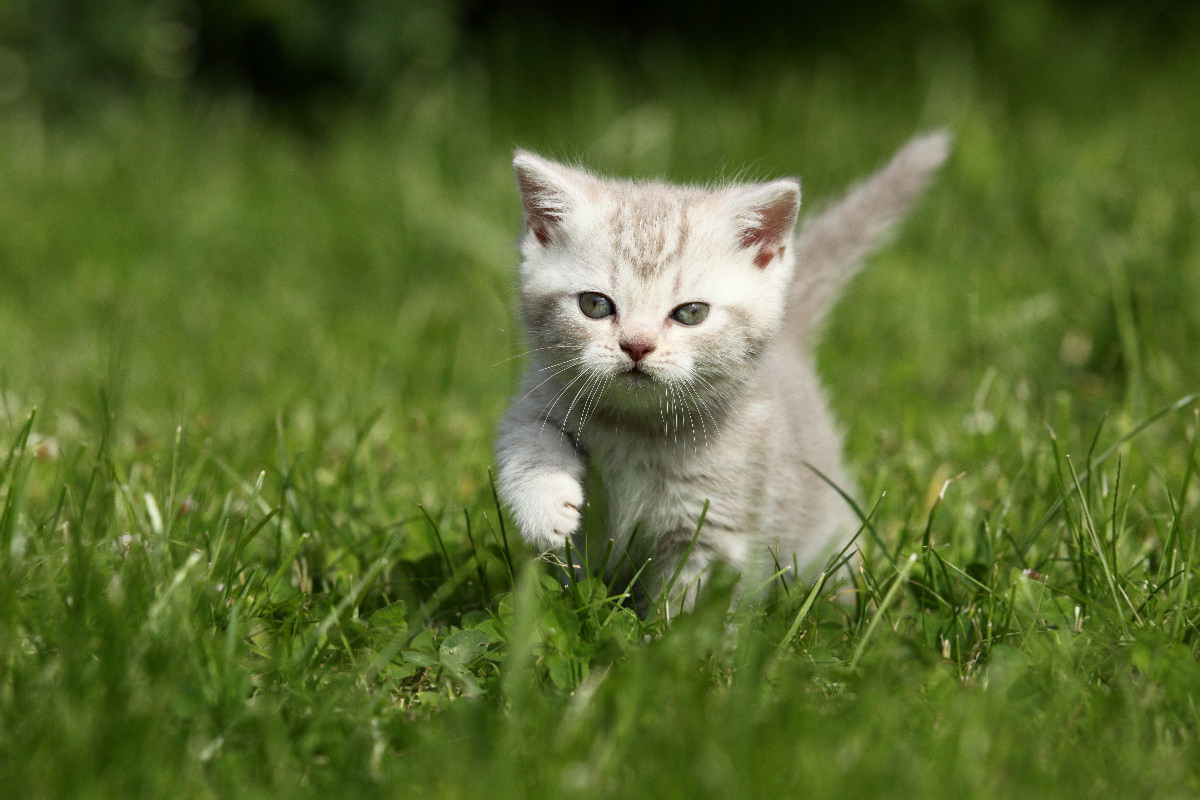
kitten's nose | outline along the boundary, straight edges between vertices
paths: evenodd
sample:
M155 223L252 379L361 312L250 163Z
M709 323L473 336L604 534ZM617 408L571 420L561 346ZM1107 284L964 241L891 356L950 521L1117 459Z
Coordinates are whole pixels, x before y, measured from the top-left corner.
M655 345L651 342L647 340L635 340L623 341L620 344L621 349L628 354L635 363L641 361L644 357L655 349Z

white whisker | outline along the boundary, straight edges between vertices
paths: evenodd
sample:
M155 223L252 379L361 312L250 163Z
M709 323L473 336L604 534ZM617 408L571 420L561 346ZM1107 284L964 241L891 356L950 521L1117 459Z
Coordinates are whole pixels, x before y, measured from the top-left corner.
M586 357L582 355L578 355L571 358L549 365L539 368L537 372L546 372L544 371L552 370L565 365L572 365L580 363L586 360Z
M667 419L666 414L662 413L662 392L656 392L659 398L659 419L662 420L662 434L665 438L667 434Z
M694 379L702 383L711 391L715 405L723 412L727 412L731 405L732 397L728 397L704 377L700 375L694 375ZM710 410L710 418L719 434L719 426L717 420L712 415Z
M554 378L568 371L576 365L572 364L563 367L547 376L522 396L517 402L524 400L534 393L539 388Z
M585 401L584 408L582 410L577 432L577 438L582 437L584 426L598 407L600 402L612 379L611 375L598 380L596 386Z
M693 417L690 399L687 392L686 384L680 383L678 386L683 407L692 436L694 450L698 452L698 441L694 417Z
M712 423L716 434L720 434L720 427L718 422L709 406L709 403L704 400L697 389L693 386L689 385L688 387L692 393L693 398L700 412L700 419L705 432L706 447L708 443L707 430L707 425L703 422L706 415ZM697 377L712 389L711 384L698 376ZM720 403L719 398L716 402Z
M567 425L571 413L583 392L589 388L594 380L598 380L598 376L593 373L584 373L588 376L586 381L580 387L576 392L564 415L560 428L560 435L565 435Z
M542 424L539 430L539 434L543 431L553 408L572 386L588 373L580 373L557 392L546 406L544 406L541 414ZM564 414L564 425L566 416Z
M488 366L495 367L513 360L541 351L559 348L570 349L574 347L573 345L548 345L527 350L496 361Z
M696 414L701 426L701 430L706 448L708 447L708 443L707 426L705 422L704 416L706 409L698 395L695 389L686 383L681 383L681 387L685 395L696 410ZM698 443L696 439L695 423L693 422L692 426L694 443L698 451Z

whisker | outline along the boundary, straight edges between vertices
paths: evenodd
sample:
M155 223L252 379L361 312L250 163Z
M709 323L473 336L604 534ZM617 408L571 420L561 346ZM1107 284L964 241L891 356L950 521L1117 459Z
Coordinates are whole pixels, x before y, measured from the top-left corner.
M715 432L719 434L720 430L719 424L709 407L709 404L703 400L694 386L688 385L688 388L691 392L695 403L700 413L700 420L704 428L706 447L708 444L707 431L707 427L704 421L705 415L713 423Z
M659 397L659 419L662 420L662 434L665 438L667 434L667 419L666 414L662 413L662 392L657 392Z
M732 397L727 395L716 387L704 377L700 375L694 375L694 379L704 384L712 393L714 402L721 411L728 411L731 405ZM717 420L709 416L717 427Z
M670 396L670 406L672 418L672 437L674 445L678 443L678 434L680 426L679 410L678 405L678 399L675 395L674 388L671 384L667 384L668 391Z
M522 396L517 402L519 402L527 398L543 385L559 375L570 370L575 364L570 364L563 367L557 371L547 376Z
M593 373L586 373L589 377L580 387L576 392L572 400L563 416L563 420L560 427L560 435L565 435L566 426L567 426L570 414L574 408L582 393L587 390L594 380L598 380L598 377Z
M584 426L598 407L600 402L612 379L611 374L598 381L593 389L585 400L584 408L582 410L577 432L577 438L582 437Z
M586 356L578 355L571 358L546 366L540 368L537 372L544 372L565 365L581 363L586 360Z
M691 406L689 402L690 399L687 393L687 389L686 384L680 383L678 386L682 403L683 409L686 415L686 420L691 431L693 442L694 450L698 452L698 441L696 433L696 428Z
M541 414L542 424L539 430L539 435L544 429L553 408L572 386L588 373L580 373L557 392L546 406L544 406Z
M488 366L495 367L508 362L531 354L537 352L558 348L570 349L575 345L549 345L538 347L527 350L496 361Z
M681 387L685 395L690 401L696 411L696 415L700 423L706 449L708 446L707 427L704 418L704 407L695 389L686 383L681 383ZM696 440L695 424L693 420L692 426L694 443L698 451L698 443Z

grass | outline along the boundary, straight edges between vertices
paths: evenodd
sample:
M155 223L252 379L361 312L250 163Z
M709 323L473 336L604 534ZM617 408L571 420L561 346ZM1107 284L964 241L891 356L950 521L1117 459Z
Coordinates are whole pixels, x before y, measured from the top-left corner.
M0 117L0 782L15 796L542 796L1118 796L1195 797L1200 790L1197 692L1200 328L1198 66L1188 47L1129 46L1112 23L1052 29L1054 52L931 37L903 70L867 60L697 62L680 49L649 50L637 67L588 53L540 87L522 85L520 69L453 69L440 84L400 85L386 114L341 112L319 139L295 133L236 100L173 96L108 100L83 119L46 122L32 101L10 103ZM753 174L801 173L813 203L867 171L916 130L949 125L958 151L923 206L847 296L820 353L873 530L862 537L861 603L848 608L802 586L772 586L727 614L732 577L719 575L698 610L667 628L613 602L622 589L591 580L560 587L497 512L489 479L491 432L521 369L511 303L518 209L506 158L515 143L617 172L701 180L748 165Z

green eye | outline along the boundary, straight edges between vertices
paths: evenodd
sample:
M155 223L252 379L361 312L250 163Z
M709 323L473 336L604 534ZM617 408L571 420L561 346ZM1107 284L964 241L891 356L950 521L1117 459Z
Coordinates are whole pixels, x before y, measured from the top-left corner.
M612 315L616 312L614 305L610 299L601 294L593 292L580 293L578 302L581 310L586 316L595 319L601 319Z
M704 321L709 312L709 304L698 302L694 302L681 305L674 310L671 315L672 318L682 324L690 326L699 324Z

